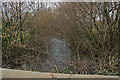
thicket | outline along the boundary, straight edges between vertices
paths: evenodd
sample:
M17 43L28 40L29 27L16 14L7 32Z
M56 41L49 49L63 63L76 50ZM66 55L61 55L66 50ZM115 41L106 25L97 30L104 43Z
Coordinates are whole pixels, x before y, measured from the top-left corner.
M46 47L49 43L50 39L55 37L60 39L64 39L69 43L70 43L71 48L74 55L73 57L73 61L70 62L69 66L73 67L75 71L70 71L71 73L77 71L77 73L82 74L94 74L119 75L120 71L119 67L120 67L119 43L120 20L119 16L120 14L120 8L119 3L65 3L56 3L58 4L52 3L51 4L45 3L33 3L35 2L27 3L20 3L22 2L16 3L12 2L12 3L8 2L10 3L3 3L2 10L2 26L1 30L2 46L2 63L5 68L23 69L22 66L25 63L30 64L28 65L32 67L31 68L27 70L37 70L37 65L42 65L42 60L44 60L40 57L43 56L48 56L47 48ZM47 5L54 5L51 7L47 8Z

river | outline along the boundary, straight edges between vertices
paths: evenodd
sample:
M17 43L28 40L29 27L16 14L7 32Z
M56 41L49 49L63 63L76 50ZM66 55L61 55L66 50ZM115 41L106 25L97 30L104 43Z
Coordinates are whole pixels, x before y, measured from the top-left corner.
M61 40L54 38L50 41L50 45L48 47L49 56L50 58L45 61L43 66L41 67L43 67L47 70L44 71L49 71L53 70L53 69L57 71L57 70L61 72L62 72L63 69L67 67L68 67L69 61L70 61L71 51L69 45L65 40Z
M48 57L45 59L43 59L47 56L40 57L42 56L38 57L42 59L42 65L40 60L39 62L40 59L39 59L35 62L31 63L32 67L31 69L30 66L28 66L25 62L22 66L23 68L36 70L37 71L49 72L53 70L61 72L63 72L63 69L68 67L69 62L71 57L72 52L71 51L69 45L65 40L61 40L56 38L52 38L51 41L50 41L48 46L46 46L47 48L48 53Z

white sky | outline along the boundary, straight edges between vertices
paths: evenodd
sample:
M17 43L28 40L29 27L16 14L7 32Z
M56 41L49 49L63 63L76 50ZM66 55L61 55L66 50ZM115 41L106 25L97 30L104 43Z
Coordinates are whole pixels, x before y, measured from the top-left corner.
M25 2L32 1L30 2L35 2L36 1L36 2L40 1L45 2L119 2L120 0L20 0L20 1ZM17 0L1 0L4 2L15 2L19 0Z

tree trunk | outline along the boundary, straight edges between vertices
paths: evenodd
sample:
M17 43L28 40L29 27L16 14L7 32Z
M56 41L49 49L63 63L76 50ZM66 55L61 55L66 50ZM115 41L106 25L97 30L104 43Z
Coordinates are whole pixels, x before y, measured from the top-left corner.
M22 5L21 4L23 3L19 2L19 22L20 34L20 42L22 43L23 42L22 39L22 14L21 9Z

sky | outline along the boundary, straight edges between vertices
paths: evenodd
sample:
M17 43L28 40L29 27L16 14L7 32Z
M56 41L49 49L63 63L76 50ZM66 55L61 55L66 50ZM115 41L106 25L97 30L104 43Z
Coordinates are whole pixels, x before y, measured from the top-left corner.
M45 2L119 2L120 0L21 0L19 1L28 2L29 1L36 2L40 1ZM17 0L1 0L4 2L15 2L19 0Z

